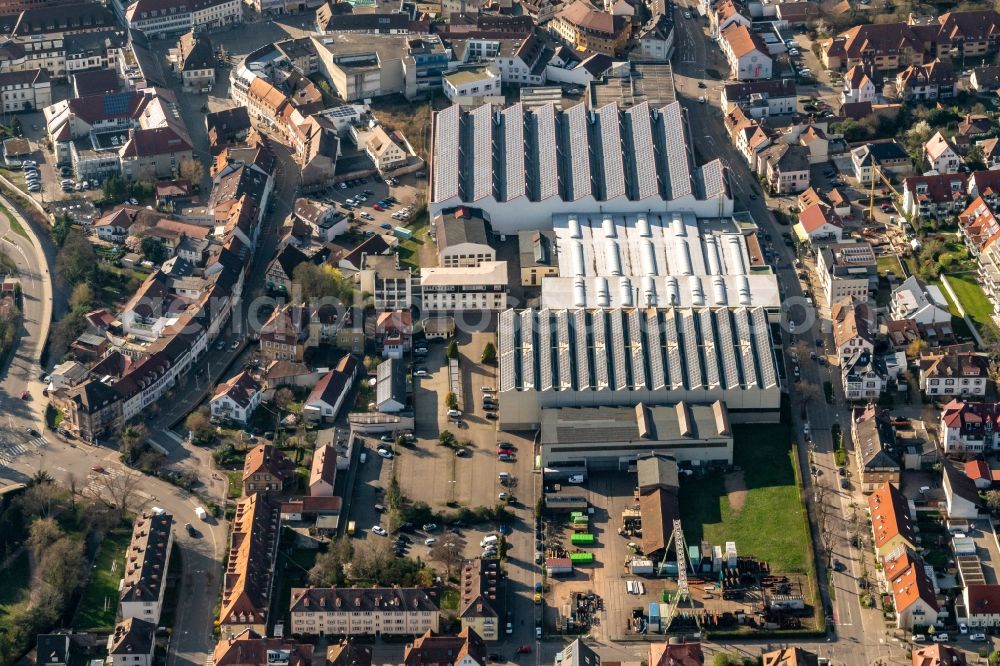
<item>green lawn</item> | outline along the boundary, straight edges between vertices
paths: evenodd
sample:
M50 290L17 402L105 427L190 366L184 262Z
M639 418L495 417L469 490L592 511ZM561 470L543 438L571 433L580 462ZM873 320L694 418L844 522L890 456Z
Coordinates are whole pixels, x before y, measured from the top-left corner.
M28 234L17 218L4 206L0 205L0 209L7 218L13 232L25 238L29 238Z
M72 623L72 628L78 630L110 631L113 629L119 598L118 586L123 576L123 570L126 551L130 541L131 531L121 530L109 533L100 545L88 584L84 591Z
M229 499L239 499L242 494L242 481L243 473L241 469L236 471L227 471L226 473L229 479L228 496Z
M406 228L413 234L411 238L400 242L397 249L397 254L401 266L407 266L417 271L420 267L420 247L429 242L429 217L425 208L420 208L414 218Z
M996 327L991 317L993 313L993 306L973 276L966 275L947 275L948 281L955 293L962 306L978 328L990 328L996 330Z
M884 275L889 272L893 273L897 279L902 279L904 276L898 257L894 256L883 256L876 259L877 269L878 275Z
M0 574L6 582L0 586L0 628L9 629L8 622L15 617L21 611L26 609L30 596L30 566L28 550L24 550L21 554L12 561L9 567L0 572Z
M746 495L743 507L735 511L727 494L724 474L717 473L681 483L680 510L688 545L696 545L703 539L714 545L722 545L727 541L735 541L739 554L753 556L769 562L776 573L810 573L813 567L809 559L809 533L794 469L791 449L792 431L787 424L735 426L734 464L741 468Z

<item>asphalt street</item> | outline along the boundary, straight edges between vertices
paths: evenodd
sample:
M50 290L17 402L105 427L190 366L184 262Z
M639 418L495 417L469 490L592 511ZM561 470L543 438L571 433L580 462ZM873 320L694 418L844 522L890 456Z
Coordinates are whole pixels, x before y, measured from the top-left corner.
M746 162L729 141L722 120L719 98L724 81L714 81L704 78L710 70L725 74L729 70L719 48L708 36L707 21L699 18L683 19L683 10L688 7L696 17L694 1L686 0L675 9L676 44L674 71L678 98L687 110L691 146L702 146L699 156L704 162L719 157L729 169L736 210L749 210L761 229L770 235L777 260L776 270L783 289L787 316L798 324L795 336L783 325L784 344L790 345L803 338L811 347L818 338L829 348L831 335L822 329L811 307L807 309L794 267L794 251L782 243L782 232L790 232L790 228L779 225ZM829 406L820 398L805 403L806 419L811 426L815 461L833 471L814 478L809 473L809 449L803 437L798 438L801 472L809 500L810 518L817 534L815 497L827 503L829 514L834 518L827 526L830 533L832 556L844 563L847 570L831 574L834 588L833 619L835 630L826 644L839 663L867 664L901 654L901 649L887 635L881 613L862 609L857 581L862 553L851 546L853 504L862 500L840 489L833 461L833 443L830 427L833 422L842 418L842 427L850 431L847 407ZM807 357L800 359L802 382L821 387L830 377L828 371ZM789 387L795 432L803 433L802 403L794 382ZM731 645L758 655L761 642ZM823 600L830 600L829 588L825 582L822 587ZM787 375L792 376L790 358L785 356ZM816 483L825 486L825 491L816 494ZM820 543L813 544L820 553Z

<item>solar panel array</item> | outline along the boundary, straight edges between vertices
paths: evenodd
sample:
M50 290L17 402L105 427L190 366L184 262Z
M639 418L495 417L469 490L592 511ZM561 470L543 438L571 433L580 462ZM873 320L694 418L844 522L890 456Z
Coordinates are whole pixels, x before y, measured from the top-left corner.
M733 312L734 319L736 324L736 330L738 339L737 344L740 350L742 364L743 378L743 386L753 386L757 385L757 378L754 360L754 351L751 337L748 314L746 308L741 308Z
M536 387L534 354L535 352L533 344L534 334L534 319L533 312L529 310L525 310L520 313L520 324L519 328L521 335L521 376L523 386L528 389L533 389Z
M752 311L754 332L757 351L756 357L759 361L762 386L766 388L777 385L776 369L772 361L773 357L769 332L769 326L764 310L757 308Z
M685 385L679 347L680 343L677 329L676 310L672 309L664 312L664 330L666 342L667 364L669 377L670 389L681 390Z
M123 92L119 93L115 93L103 96L102 101L103 108L106 116L123 116L127 114L136 95L134 92Z
M540 166L537 181L538 189L537 193L538 199L542 200L557 196L559 192L559 173L557 155L555 108L551 103L533 111L535 117L537 156L536 163Z
M706 164L701 167L705 198L711 198L725 193L724 167L721 160L717 159Z
M492 115L490 106L484 105L470 112L469 118L472 126L473 148L471 158L471 174L465 173L467 179L470 174L473 181L471 188L466 188L473 202L491 196L493 192L492 129Z
M566 125L565 129L566 143L564 147L568 154L568 162L570 191L568 195L568 200L577 200L591 194L591 178L586 109L583 104L578 104L564 112L563 117Z
M542 391L553 389L552 356L551 351L552 347L550 325L550 310L541 310L537 319L537 340L539 375L539 386Z
M620 310L609 311L611 348L613 360L614 385L613 388L617 390L628 388L628 377L626 365L626 354L624 346L624 334L623 323Z
M570 341L568 317L567 311L560 310L555 313L557 337L558 357L559 387L562 389L568 390L573 388L571 359L570 350Z
M637 389L647 387L645 368L645 356L639 311L634 309L626 311L629 336L629 345L632 375L632 386Z
M575 343L572 348L576 356L577 369L576 376L576 387L581 390L591 389L590 366L588 359L590 348L587 332L587 318L586 313L583 309L572 311L572 325Z
M633 176L635 180L635 190L638 200L654 197L658 194L657 175L654 167L656 160L648 102L644 102L631 108L627 112L630 122L632 141L632 158L634 165Z
M647 341L650 377L650 388L656 390L664 388L666 383L663 361L662 337L658 312L653 309L647 309L645 318L646 326L646 341Z
M592 314L591 324L593 331L594 343L593 347L595 384L597 389L606 389L610 387L609 380L607 358L607 349L605 323L605 311L599 310Z
M725 388L737 388L740 383L740 372L737 364L736 349L734 344L730 314L728 310L720 310L717 314L718 347L723 361L723 372L725 379Z
M712 389L720 387L720 380L718 358L713 323L713 313L709 308L698 311L698 326L704 359L705 375L708 388Z
M523 106L519 103L505 109L501 114L504 137L503 159L505 166L504 200L509 200L524 196L526 189L525 164L524 128Z
M689 167L687 149L681 107L679 102L675 102L660 109L661 122L660 129L663 147L666 153L668 174L670 186L669 198L676 199L692 193L691 177Z
M434 152L434 194L435 200L440 201L459 196L460 123L460 108L456 105L442 111L436 115L435 143Z
M623 161L623 150L618 105L614 103L603 106L597 113L600 129L601 161L601 167L603 174L604 196L605 200L610 200L626 195L626 185Z
M701 369L702 365L698 349L698 339L692 310L685 310L681 315L681 339L684 349L687 374L687 388L702 388L703 382Z
M500 313L498 323L499 359L499 391L516 390L518 385L517 372L515 334L516 336L515 325L521 319L515 315L515 310L511 309Z

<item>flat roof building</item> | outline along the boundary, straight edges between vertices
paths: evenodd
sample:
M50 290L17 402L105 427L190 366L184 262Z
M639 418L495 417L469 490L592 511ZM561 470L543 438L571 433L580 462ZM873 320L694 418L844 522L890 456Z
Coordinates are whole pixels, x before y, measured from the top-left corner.
M682 308L615 308L503 311L499 319L499 379L500 427L507 429L539 427L545 408L655 405L725 401L732 421L776 422L779 418L780 390L770 328L765 310L758 307Z
M663 214L642 213L636 214L591 213L554 216L553 222L560 276L542 282L542 308L580 307L757 306L776 311L780 306L780 296L776 276L765 263L753 228L745 228L731 219L698 219L692 214L677 213Z
M542 409L540 442L543 468L584 465L589 470L609 469L623 471L634 465L638 456L653 452L670 454L679 462L716 463L732 464L733 434L725 404L719 400L711 404L692 404L680 402L673 405L649 406L640 403L634 407L569 407Z
M433 120L430 219L464 205L478 208L497 234L538 228L555 214L601 210L639 213L653 209L694 213L701 217L720 217L732 215L733 204L725 168L719 159L697 168L687 142L686 119L682 107L676 102L657 108L645 101L623 112L615 102L589 112L583 103L558 112L552 104L529 110L519 103L494 113L488 104L465 112L457 105L436 113Z

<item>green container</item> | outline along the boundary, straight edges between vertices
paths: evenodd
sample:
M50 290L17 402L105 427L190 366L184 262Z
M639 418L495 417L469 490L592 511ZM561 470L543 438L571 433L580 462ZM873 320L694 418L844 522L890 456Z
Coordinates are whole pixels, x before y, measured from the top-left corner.
M576 533L571 536L571 542L573 545L590 546L594 545L595 541L594 535L589 533Z
M571 561L574 565L589 564L593 563L595 558L592 553L584 553L571 553L569 557Z
M572 519L572 524L589 524L589 518L586 516L578 516L573 518Z
M581 511L575 511L570 513L570 518L573 519L580 517L584 515Z

